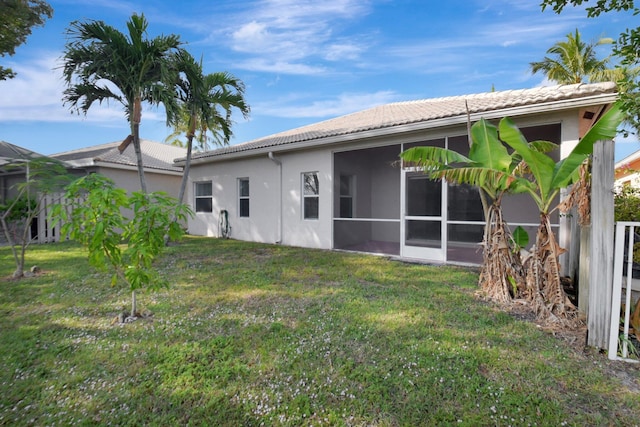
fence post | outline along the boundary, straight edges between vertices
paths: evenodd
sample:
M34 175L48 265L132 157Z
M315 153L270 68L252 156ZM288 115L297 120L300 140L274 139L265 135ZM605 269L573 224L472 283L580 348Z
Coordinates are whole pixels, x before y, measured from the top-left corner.
M594 143L592 169L591 222L590 262L589 280L590 284L587 323L588 332L587 345L603 349L608 349L613 280L614 208L613 195L614 173L614 141L599 141Z
M591 224L580 227L580 240L579 247L580 259L578 269L578 307L580 312L584 313L588 319L589 307L590 272L591 264Z

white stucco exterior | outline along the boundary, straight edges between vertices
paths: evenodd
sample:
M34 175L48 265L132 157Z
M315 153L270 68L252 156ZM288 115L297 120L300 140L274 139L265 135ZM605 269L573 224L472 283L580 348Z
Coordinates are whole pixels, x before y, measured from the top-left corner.
M332 195L331 152L326 150L315 150L308 152L279 153L273 160L267 154L234 161L213 164L208 167L192 167L189 185L189 199L193 201L194 183L210 181L213 183L213 213L197 212L189 224L188 230L190 234L220 237L220 211L227 210L229 214L229 222L232 228L231 235L235 239L268 243L281 243L287 245L315 248L331 248L331 212L332 204L328 202ZM320 210L318 219L304 219L302 209L302 175L306 172L317 172L319 177L319 190ZM249 207L250 213L249 217L241 217L239 213L239 203L238 182L239 178L248 178L250 185Z
M405 258L417 258L438 262L446 262L456 257L455 252L466 251L467 256L478 242L473 240L482 230L483 220L451 213L462 194L443 186L441 195L436 193L443 210L423 219L408 212L408 173L398 161L400 152L415 144L424 145L440 144L449 148L468 147L466 114L421 122L349 132L336 131L334 136L312 137L314 132L330 134L332 120L265 138L266 144L261 140L195 157L191 166L187 198L195 207L194 190L196 183L208 182L212 183L211 212L197 212L188 224L188 233L220 238L220 211L227 210L233 239L314 248L331 249L356 247L364 239L391 247L390 252ZM599 111L614 99L615 93L586 100L582 99L531 107L501 108L471 115L473 122L481 117L497 122L501 117L510 116L530 140L545 139L560 143L556 158L565 157L577 143L585 126L585 111ZM505 218L513 225L522 225L532 234L540 220L535 204L524 195L506 197L503 204ZM317 219L305 219L303 213L303 173L318 173L319 207ZM353 185L353 213L347 218L341 216L340 182L343 176L351 177ZM242 178L250 180L249 217L240 217L238 181ZM553 220L560 229L559 240L566 248L569 244L568 234L562 226L563 220L556 214ZM416 231L427 236L437 232L435 239L443 242L433 250L431 237L415 238ZM351 118L346 116L335 120L338 129ZM374 114L394 114L383 109ZM454 239L459 247L449 246Z

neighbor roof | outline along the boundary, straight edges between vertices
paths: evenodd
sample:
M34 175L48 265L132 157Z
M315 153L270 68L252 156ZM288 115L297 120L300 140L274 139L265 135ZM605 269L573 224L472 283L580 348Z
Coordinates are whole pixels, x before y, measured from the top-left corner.
M4 141L0 141L0 165L16 161L26 160L30 160L35 158L44 157L40 154Z
M376 133L381 134L394 132L399 126L412 126L425 129L467 122L467 110L474 120L491 112L495 112L494 116L517 115L613 102L617 94L617 89L614 83L603 83L566 85L494 92L402 102L387 104L268 136L240 144L209 151L194 154L192 159L198 162L205 162L219 156L247 153L254 150L280 148L291 144L315 141L319 144L332 137L349 136L353 139L361 135Z
M124 166L137 167L137 161L133 144L129 144L121 154L118 148L122 142L112 142L84 148L52 155L51 157L61 160L63 160L76 167L100 166L119 165ZM143 162L145 169L151 169L175 172L181 172L182 168L174 166L173 160L177 158L186 156L186 149L149 140L140 139Z

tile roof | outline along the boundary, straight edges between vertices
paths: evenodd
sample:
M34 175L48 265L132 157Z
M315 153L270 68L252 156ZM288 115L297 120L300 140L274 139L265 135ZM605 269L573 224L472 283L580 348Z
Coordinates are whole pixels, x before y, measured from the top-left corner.
M613 96L618 92L615 83L597 83L595 84L579 84L504 91L391 103L275 134L240 144L200 153L194 153L193 159L205 159L228 154L286 145L298 142L317 140L324 138L346 135L416 123L425 123L439 119L459 117L466 121L467 105L470 113L474 114L520 107L526 107L607 95Z
M120 154L118 147L122 142L120 141L98 145L52 155L51 157L68 162L77 166L93 166L99 163L109 163L128 166L137 167L137 161L133 144L129 144L125 150ZM174 166L173 160L177 158L186 156L186 149L145 139L140 139L144 168L176 172L181 172L183 168Z
M35 158L44 157L44 156L38 153L10 143L4 141L0 141L0 164L5 164L14 161L19 160L30 160Z

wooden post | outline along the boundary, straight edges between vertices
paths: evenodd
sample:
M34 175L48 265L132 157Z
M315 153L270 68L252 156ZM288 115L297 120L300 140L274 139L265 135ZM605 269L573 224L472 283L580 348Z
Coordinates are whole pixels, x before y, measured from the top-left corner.
M599 141L594 144L592 170L591 221L590 267L589 280L590 286L587 322L588 334L587 345L604 349L608 348L612 296L613 276L614 231L614 209L613 194L614 172L614 141Z
M580 239L579 246L580 260L578 268L578 305L579 311L583 313L588 317L589 307L589 294L590 280L591 258L590 254L591 248L591 225L586 225L581 227L580 228Z

